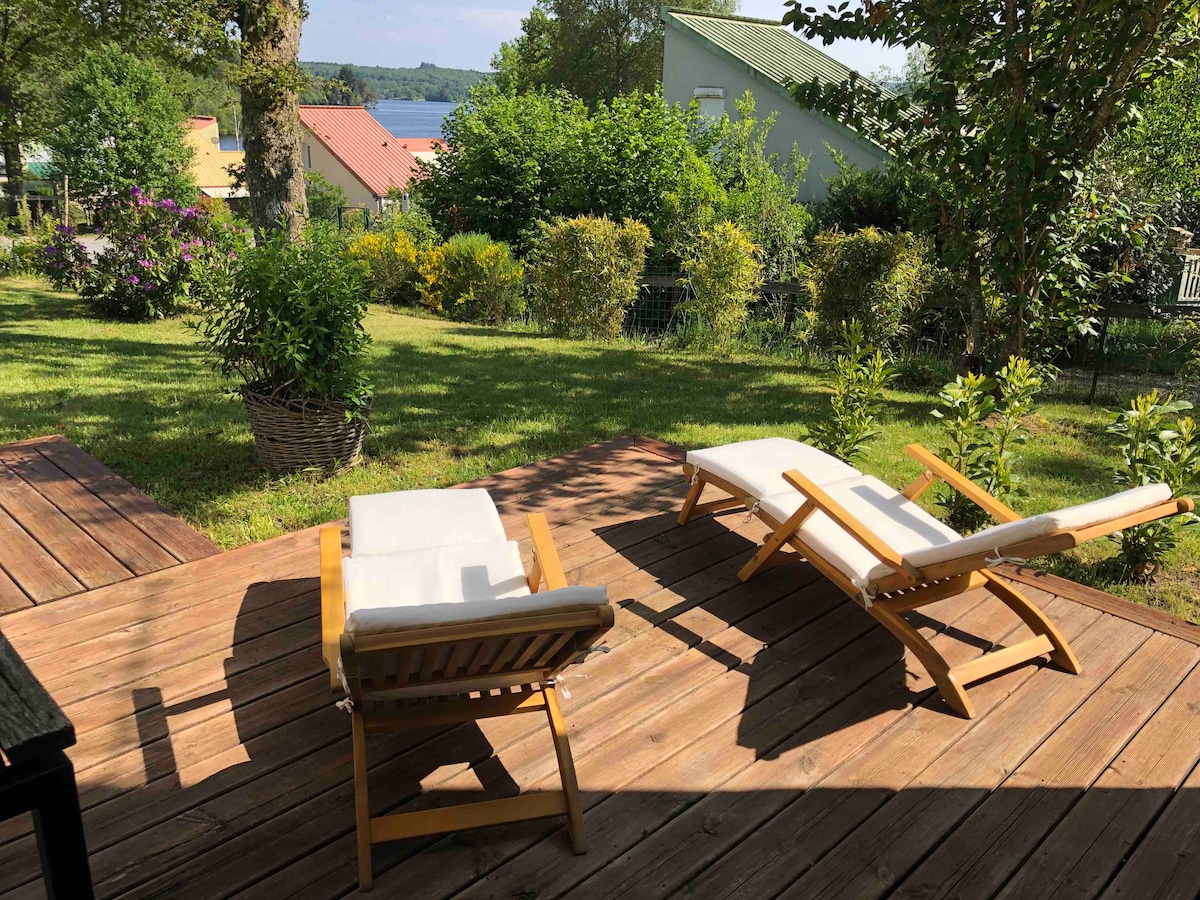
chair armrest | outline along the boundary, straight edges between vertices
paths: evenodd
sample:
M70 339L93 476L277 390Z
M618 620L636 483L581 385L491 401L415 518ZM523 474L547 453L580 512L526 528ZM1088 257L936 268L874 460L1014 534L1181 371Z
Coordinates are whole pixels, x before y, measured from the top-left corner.
M568 586L550 531L545 515L538 513L531 513L526 516L533 543L534 559L532 570L527 576L530 592L537 593L544 577L548 591Z
M919 462L931 473L983 509L1001 524L1020 520L1021 516L921 445L911 444L905 447L906 453ZM910 499L914 499L919 493L911 496L906 492Z
M818 509L823 512L869 552L913 583L919 583L922 579L920 572L875 534L871 529L832 498L817 484L797 470L791 470L783 473L783 478L803 494Z
M342 543L340 527L332 526L320 529L320 564L322 655L330 671L331 687L333 691L340 691L340 683L337 674L337 662L340 656L340 640L345 624L345 603L342 570Z

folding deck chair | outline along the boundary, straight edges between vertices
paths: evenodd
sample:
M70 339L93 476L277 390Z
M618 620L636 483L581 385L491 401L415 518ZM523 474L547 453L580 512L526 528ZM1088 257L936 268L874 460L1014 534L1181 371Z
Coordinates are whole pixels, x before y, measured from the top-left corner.
M351 556L343 560L340 528L321 529L322 648L333 691L347 696L340 704L351 712L360 890L371 887L371 844L565 813L574 852L586 851L581 802L555 682L556 676L611 628L614 616L604 587L568 587L543 514L527 515L535 560L526 575L516 542L508 540L493 501L484 489L414 491L355 497L349 503ZM540 711L548 716L563 790L378 817L369 816L365 735Z
M744 582L764 567L796 558L784 548L789 546L848 594L903 642L926 668L949 705L963 716L974 717L974 709L964 687L988 676L1047 654L1053 662L1070 673L1080 673L1079 661L1053 623L1015 587L989 570L995 565L1061 551L1132 526L1193 510L1191 498L1173 499L1169 485L1145 485L1096 501L1025 519L918 444L905 448L925 469L902 493L809 445L776 437L689 452L683 471L692 483L678 520L681 525L702 513L744 505L773 530L739 575ZM1032 630L1034 637L953 667L901 614L982 586L1008 606ZM964 538L914 503L939 478L987 511L999 524ZM729 495L703 504L698 502L707 483Z

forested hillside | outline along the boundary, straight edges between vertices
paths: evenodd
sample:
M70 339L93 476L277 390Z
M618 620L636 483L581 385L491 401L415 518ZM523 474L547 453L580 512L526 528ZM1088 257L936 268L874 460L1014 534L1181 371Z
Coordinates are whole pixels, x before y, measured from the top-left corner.
M417 68L397 68L353 65L354 73L369 85L380 99L445 101L458 102L465 101L469 87L488 75L482 72L439 67L429 63L423 63ZM322 79L336 78L343 64L324 62L301 62L303 68Z

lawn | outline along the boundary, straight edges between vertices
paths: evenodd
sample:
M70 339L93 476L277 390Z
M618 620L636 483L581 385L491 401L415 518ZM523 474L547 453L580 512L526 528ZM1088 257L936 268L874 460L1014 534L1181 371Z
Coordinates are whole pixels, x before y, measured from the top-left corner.
M239 404L226 396L222 380L206 367L186 326L176 320L134 326L93 320L73 295L51 292L40 281L0 280L0 442L60 432L227 548L345 516L347 497L360 493L455 484L622 434L643 433L681 446L696 447L767 435L802 437L828 403L820 373L802 370L788 360L760 357L726 359L629 343L610 345L552 339L518 330L464 326L375 306L366 323L373 337L370 368L376 395L364 466L335 478L273 477L258 468L248 424ZM1020 466L1030 495L1022 511L1033 513L1110 493L1116 455L1102 430L1108 419L1102 407L1057 401L1045 405L1031 423L1035 433ZM890 391L881 436L860 467L899 486L918 473L901 448L913 440L937 447L930 395ZM1200 622L1200 537L1188 534L1168 573L1152 586L1103 586L1115 592ZM1113 545L1099 541L1058 565L1077 577L1088 573Z

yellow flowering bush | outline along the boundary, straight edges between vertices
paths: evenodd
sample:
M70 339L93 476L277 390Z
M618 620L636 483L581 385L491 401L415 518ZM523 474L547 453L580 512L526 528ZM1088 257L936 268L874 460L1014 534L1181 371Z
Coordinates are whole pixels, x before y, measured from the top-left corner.
M457 234L440 246L429 249L420 254L417 263L420 302L428 308L441 312L453 320L484 324L497 324L520 314L523 308L523 289L524 269L507 244L492 241L487 235L476 233Z
M366 263L369 272L368 283L372 300L379 302L406 305L416 305L420 299L418 287L418 261L421 249L409 234L402 231L388 232L366 232L358 236L350 245L350 252L353 257Z

